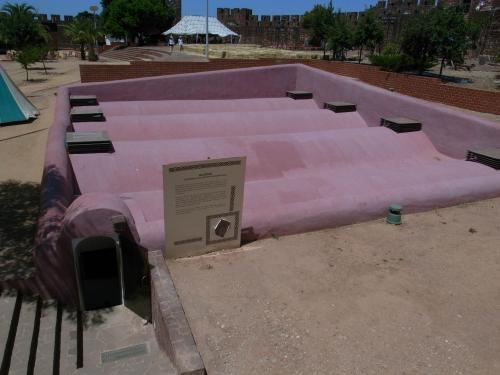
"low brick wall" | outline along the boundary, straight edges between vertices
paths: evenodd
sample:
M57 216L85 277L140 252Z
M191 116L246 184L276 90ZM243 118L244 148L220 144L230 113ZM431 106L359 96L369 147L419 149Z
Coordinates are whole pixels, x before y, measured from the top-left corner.
M215 59L208 62L191 62L135 61L128 65L80 65L81 82L85 83L167 75L252 67L299 63L337 74L356 78L366 83L425 100L433 101L474 111L500 115L500 93L496 92L471 89L443 84L439 79L412 75L381 71L378 67L351 63L321 61L323 60L271 59L248 60L244 59Z
M168 356L179 372L180 375L206 375L204 363L198 350L180 300L169 272L162 255L161 251L151 251L148 255L151 268L151 287L152 317L155 328L156 337L160 347Z

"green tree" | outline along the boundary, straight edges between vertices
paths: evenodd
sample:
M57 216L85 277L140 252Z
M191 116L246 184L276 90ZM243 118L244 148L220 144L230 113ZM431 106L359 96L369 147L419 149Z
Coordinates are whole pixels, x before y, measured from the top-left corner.
M401 47L402 52L411 59L411 64L420 74L431 67L436 63L438 51L437 38L436 39L434 18L432 10L429 14L423 14L423 13L416 15L409 20L402 32Z
M335 16L335 21L328 34L328 47L333 53L335 59L341 60L345 60L347 51L352 49L353 45L353 39L354 35L352 26L347 22L345 16L340 13L340 10Z
M33 46L47 44L50 37L48 32L44 26L35 19L35 11L34 7L25 3L16 4L6 3L1 9L2 19L0 23L0 37L3 42L15 49L21 50Z
M174 11L161 0L114 0L108 3L103 13L104 28L106 32L116 37L128 37L130 41L137 39L139 44L143 44L146 37L160 33L169 27L174 19Z
M446 61L453 61L454 63L463 64L464 57L470 47L472 47L477 34L477 30L474 24L465 19L462 7L450 7L448 8L438 8L429 15L434 25L434 37L436 45L436 51L437 55L441 60L439 77L441 75Z
M30 80L29 79L29 68L30 66L38 61L40 56L39 53L40 53L37 47L28 47L21 51L22 52L17 53L15 58L18 63L25 69L26 73L26 81Z
M303 23L304 27L309 30L311 38L310 41L312 45L321 46L324 51L324 55L326 55L327 40L335 21L334 9L331 0L328 6L317 5L310 11L305 13Z
M102 36L102 32L97 28L93 18L92 20L93 15L89 13L90 17L84 13L80 13L75 18L73 22L65 26L65 35L75 43L79 44L81 56L82 61L86 59L85 47L88 47L89 51L89 55L88 57L90 61L97 61L97 56L95 50L95 46L96 40Z
M459 64L463 63L465 55L469 48L474 48L480 34L480 26L473 21L466 20L462 7L437 7L428 13L418 15L409 21L402 33L402 41L401 46L402 50L411 60L412 65L421 73L427 69L435 65L439 57L440 60L440 77L447 60Z
M101 0L101 4L103 9L105 10L111 3L114 0Z
M369 49L373 53L377 45L382 44L384 37L384 32L383 27L380 22L373 13L374 12L367 10L369 11L364 12L359 21L356 27L354 34L354 43L359 49L359 63L361 63L363 51L365 48Z
M38 46L33 48L37 49L36 50L38 58L37 61L41 62L43 66L45 74L49 74L47 72L46 62L46 58L50 50L48 46Z

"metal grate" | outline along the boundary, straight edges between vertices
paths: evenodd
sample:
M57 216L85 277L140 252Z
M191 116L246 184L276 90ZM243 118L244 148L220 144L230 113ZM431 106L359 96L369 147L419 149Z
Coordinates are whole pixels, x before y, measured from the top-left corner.
M70 114L72 122L94 122L105 121L105 117L101 108L97 106L83 106L77 107L72 108Z
M388 128L392 130L397 133L402 133L419 131L422 129L422 125L420 122L405 118L399 117L397 118L381 118L381 122L380 125Z
M332 111L336 113L355 112L357 109L356 105L352 103L342 102L327 102L324 104L324 108Z
M67 149L70 154L99 153L109 153L114 152L114 148L112 143L108 136L107 132L102 131L100 132L72 132L66 134L66 143Z
M469 150L467 156L467 161L476 162L490 167L496 170L500 170L500 148L488 148L490 149L476 150Z
M70 105L73 106L97 106L98 104L97 97L94 95L71 95L70 98Z
M110 351L101 352L101 363L107 363L117 361L134 357L141 356L148 354L149 352L148 343L142 343Z
M312 99L313 97L313 93L305 91L287 91L286 94L286 96L295 100Z

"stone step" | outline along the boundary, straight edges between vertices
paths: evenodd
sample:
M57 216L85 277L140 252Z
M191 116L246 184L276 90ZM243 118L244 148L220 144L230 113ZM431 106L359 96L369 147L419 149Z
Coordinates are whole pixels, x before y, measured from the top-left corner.
M15 293L5 292L0 298L0 374L7 374L9 370L12 358L12 354L14 346L18 323L19 318L22 306L22 295L19 293Z
M61 375L76 373L77 367L78 351L82 356L82 348L78 348L78 332L82 324L79 320L78 311L71 309L65 309L65 310L61 312L60 346L59 344L60 351L59 366Z
M178 375L177 371L168 358L160 349L155 338L153 326L144 322L141 318L124 306L118 306L113 308L81 313L68 309L53 301L43 301L38 297L24 297L20 294L10 293L0 297L0 357L3 361L0 375L62 375L75 374L104 375L121 374Z
M86 312L84 319L87 323L84 331L84 366L75 373L79 375L139 374L164 375L178 375L177 371L168 358L159 348L155 338L153 326L144 322L140 317L124 306L116 306L111 309L107 309L90 312Z
M10 366L9 375L24 375L28 373L28 366L30 363L31 346L33 334L36 330L39 324L39 317L36 313L37 309L37 299L32 297L27 297L23 297L22 305L19 317L19 322L17 328Z
M53 375L53 367L55 340L55 330L57 314L57 304L53 301L42 302L40 322L36 352L36 359L34 363L34 374L39 375Z

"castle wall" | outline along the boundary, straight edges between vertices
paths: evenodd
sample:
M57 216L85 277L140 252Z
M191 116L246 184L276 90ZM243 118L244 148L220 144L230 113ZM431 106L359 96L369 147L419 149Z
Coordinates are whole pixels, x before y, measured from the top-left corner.
M56 50L68 48L77 48L78 46L65 36L64 30L64 26L74 21L74 16L66 15L63 16L59 15L51 14L49 19L48 14L37 14L36 17L48 30L51 37L50 48Z
M251 9L243 8L237 8L233 9L225 8L217 8L217 18L228 27L232 30L241 35L241 43L254 44L258 44L266 46L273 46L283 48L299 48L304 47L307 42L307 33L303 26L303 16L295 15L270 16L266 15L261 16L253 15Z
M271 16L267 15L255 16L250 8L217 8L217 17L221 22L241 36L241 43L256 44L284 48L305 48L308 44L308 33L303 26L303 16L296 15ZM384 44L398 40L406 22L416 14L429 11L437 5L436 0L381 0L369 10L375 12L383 24L385 33ZM491 25L485 40L484 53L495 54L500 54L500 0L491 0L483 1L483 6L481 10L475 10L481 0L438 0L439 4L446 6L462 6L471 18L477 12L486 12L491 19ZM348 12L344 14L349 22L356 24L363 12Z

